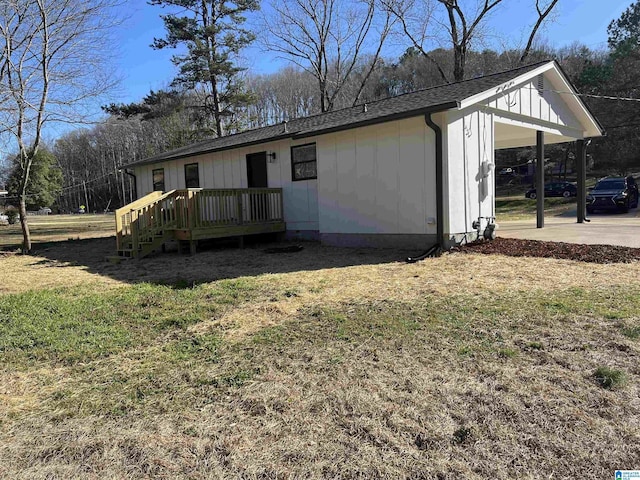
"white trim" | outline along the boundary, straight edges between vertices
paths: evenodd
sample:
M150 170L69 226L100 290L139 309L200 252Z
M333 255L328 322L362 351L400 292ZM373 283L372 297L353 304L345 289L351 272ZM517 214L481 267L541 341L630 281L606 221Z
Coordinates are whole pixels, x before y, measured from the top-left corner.
M567 126L563 126L558 124L522 115L507 112L490 108L485 110L494 113L494 121L500 123L521 127L534 130L538 130L557 135L578 139L583 139L585 132L575 128Z
M583 128L583 134L578 138L602 136L603 132L595 119L578 96L578 93L555 63L555 60L548 63L506 82L499 86L472 96L467 98L460 102L460 109L467 108L501 93L515 89L539 75L550 71L554 72L556 76L562 84L562 88L571 93L566 101L570 108L576 116Z
M555 67L553 61L548 63L517 77L512 79L498 86L467 98L460 102L460 108L463 109L476 104L482 101L490 98L498 94L502 93L528 81L540 74L545 72Z

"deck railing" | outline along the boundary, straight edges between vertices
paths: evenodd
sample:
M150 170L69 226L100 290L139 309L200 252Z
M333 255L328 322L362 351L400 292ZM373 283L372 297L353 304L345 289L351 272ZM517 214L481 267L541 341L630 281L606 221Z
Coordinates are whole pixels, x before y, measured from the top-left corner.
M141 241L171 230L189 230L244 225L251 225L283 222L283 209L282 188L250 188L246 189L193 189L173 190L166 193L154 192L116 211L117 249L122 250L124 245L130 243L132 250L136 251Z

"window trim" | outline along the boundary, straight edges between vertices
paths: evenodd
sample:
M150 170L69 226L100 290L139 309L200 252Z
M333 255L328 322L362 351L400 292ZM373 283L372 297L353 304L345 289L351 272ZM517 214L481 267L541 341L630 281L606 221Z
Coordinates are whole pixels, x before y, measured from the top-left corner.
M317 179L317 147L316 142L312 142L304 144L290 146L290 151L291 175L292 182L298 181L302 181L311 180ZM294 155L293 153L295 148L306 147L314 145L315 149L316 156L314 160L309 160L297 162L294 163ZM316 175L312 177L298 178L295 177L295 164L303 164L305 163L316 163Z
M199 164L200 163L196 162L193 163L186 164L185 163L184 168L185 188L200 188ZM195 165L196 166L197 174L197 180L198 186L194 187L189 187L187 184L187 168Z
M165 181L165 177L164 168L155 168L157 169L152 169L152 185L153 191L161 191L164 192L166 186ZM156 183L154 179L156 172L160 172L161 171L162 173L162 188L161 190L157 190L156 187Z

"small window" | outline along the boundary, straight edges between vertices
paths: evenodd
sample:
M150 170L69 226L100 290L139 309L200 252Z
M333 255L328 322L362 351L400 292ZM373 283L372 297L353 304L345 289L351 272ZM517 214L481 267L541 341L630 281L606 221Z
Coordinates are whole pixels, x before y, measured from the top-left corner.
M153 184L153 191L165 191L165 186L164 169L162 168L152 170Z
M313 179L317 178L316 144L315 143L309 144L297 146L291 148L292 174L292 180L295 181Z
M186 164L184 168L185 168L185 182L186 188L200 188L199 181L199 174L198 163L194 163L192 164Z

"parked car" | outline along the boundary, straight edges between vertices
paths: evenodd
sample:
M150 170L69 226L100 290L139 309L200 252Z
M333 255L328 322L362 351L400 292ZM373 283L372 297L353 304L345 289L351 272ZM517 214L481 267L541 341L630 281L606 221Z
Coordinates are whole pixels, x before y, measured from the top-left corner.
M51 208L47 207L41 207L38 212L39 214L44 215L48 215L52 213L52 212Z
M545 197L563 197L568 198L577 195L577 188L576 184L571 182L565 181L561 181L557 182L552 182L545 184L544 193ZM533 199L537 198L536 188L532 188L525 193L525 197Z
M597 210L602 210L615 209L621 211L626 212L631 208L637 208L639 195L637 182L632 176L624 177L607 176L599 180L595 186L586 197L586 208L588 213L592 213Z

